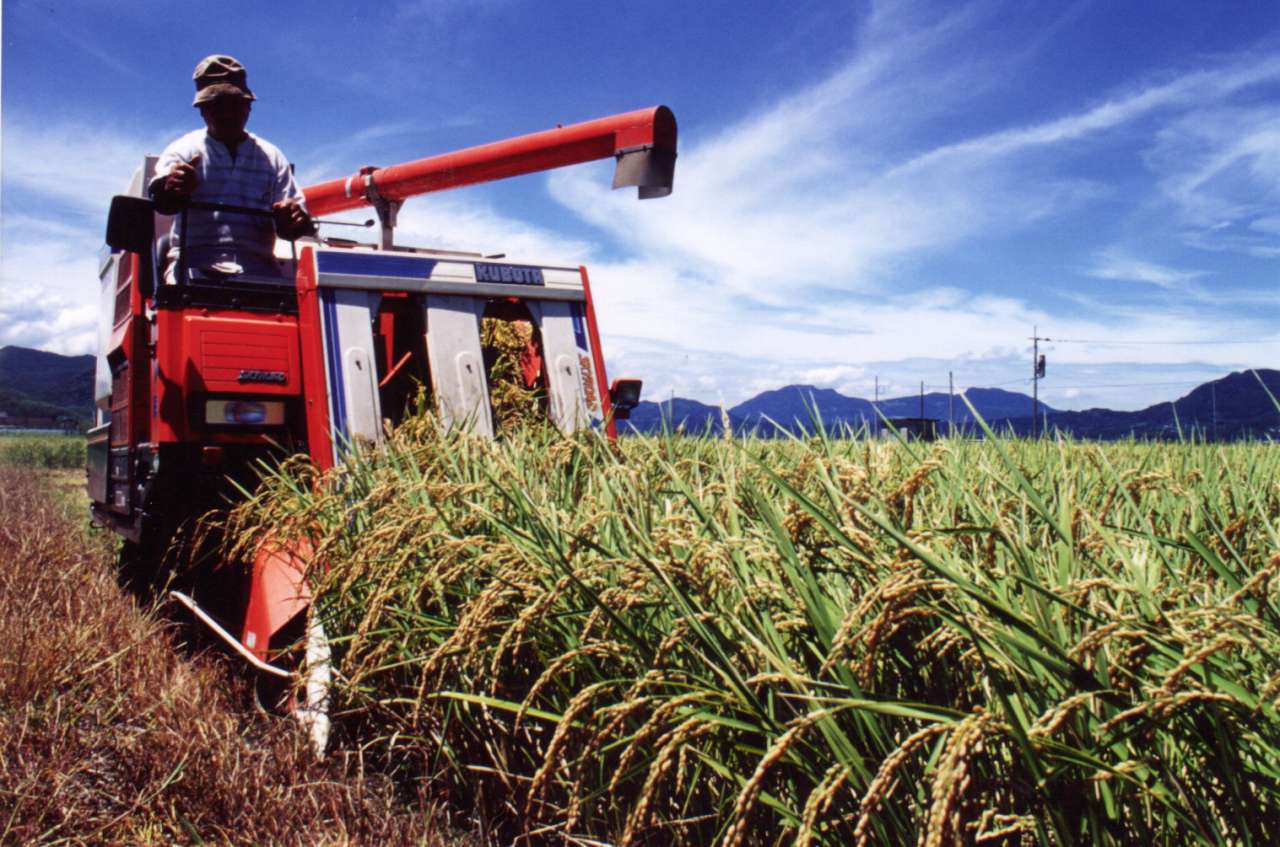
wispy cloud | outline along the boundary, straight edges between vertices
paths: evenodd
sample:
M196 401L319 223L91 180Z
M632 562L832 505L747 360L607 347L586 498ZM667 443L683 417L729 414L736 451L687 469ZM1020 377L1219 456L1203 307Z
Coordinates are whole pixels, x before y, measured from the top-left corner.
M501 252L514 259L524 258L549 264L559 263L574 267L591 259L596 251L590 244L568 238L552 229L502 215L486 205L452 194L436 194L410 201L398 214L397 241L445 249L489 253ZM366 214L352 214L353 219L363 218Z
M120 134L96 125L68 121L48 122L29 117L6 115L4 130L4 179L6 192L23 192L35 197L68 205L76 210L105 218L111 195L122 193L147 152L158 152L170 140L151 136L132 136Z
M1037 124L1012 128L951 143L897 161L880 139L908 121L924 124L951 92L970 83L953 74L942 96L921 101L912 90L916 80L932 72L937 52L969 22L952 20L917 35L874 42L830 79L708 140L686 145L679 164L677 194L659 207L635 208L626 198L606 196L595 179L579 171L553 175L551 189L559 199L637 250L664 249L716 272L723 285L736 292L760 291L762 281L789 276L791 289L816 279L853 292L875 286L878 269L895 256L946 247L985 233L1007 233L1106 196L1111 189L1098 181L1064 177L1053 160L1028 158L1029 154L1056 149L1121 127L1160 109L1187 109L1280 77L1280 59L1248 57L1219 69L1191 73L1175 80L1117 95L1097 105ZM1168 190L1190 205L1209 175L1248 155L1251 174L1270 181L1280 155L1270 126L1259 126L1197 174L1185 175Z
M1095 264L1087 271L1088 275L1099 279L1148 283L1169 290L1183 290L1187 284L1205 275L1202 271L1179 270L1135 258L1116 251L1106 251L1097 257Z
M50 239L7 243L0 274L0 345L11 344L48 350L70 355L96 352L98 299L97 263L94 251L79 249L79 242Z
M1275 210L1280 201L1280 108L1268 105L1223 105L1193 110L1162 128L1145 160L1157 175L1162 201L1176 210L1187 243L1205 249L1234 251L1265 258L1280 256L1280 243L1274 223ZM1280 59L1269 64L1280 65Z

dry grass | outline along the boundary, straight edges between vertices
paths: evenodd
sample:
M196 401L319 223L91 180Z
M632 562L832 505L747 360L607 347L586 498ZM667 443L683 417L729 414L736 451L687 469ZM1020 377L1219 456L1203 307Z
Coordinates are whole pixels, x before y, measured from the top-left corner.
M134 845L205 844L458 844L437 835L432 804L417 796L408 805L386 778L363 778L354 758L317 764L288 720L247 712L244 688L210 657L185 658L176 650L168 625L140 610L119 591L108 567L111 548L102 532L86 544L82 518L71 518L67 510L78 498L70 488L77 480L33 478L30 472L0 466L0 762L0 844Z

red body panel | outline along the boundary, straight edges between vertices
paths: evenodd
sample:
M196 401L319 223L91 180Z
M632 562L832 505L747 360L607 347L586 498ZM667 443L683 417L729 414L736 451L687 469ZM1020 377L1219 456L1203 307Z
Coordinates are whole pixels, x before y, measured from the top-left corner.
M636 147L653 146L675 150L676 140L675 120L670 110L660 106L562 127L385 168L359 172L351 176L314 185L303 189L310 214L318 216L371 205L368 189L371 183L378 196L389 201L400 201L416 195L495 180L611 157Z
M111 406L113 424L110 435L111 447L131 446L145 439L147 432L147 409L149 400L150 366L148 355L149 331L143 316L143 307L138 280L140 266L137 255L126 254L116 277L116 312L109 354L123 357L123 370L117 370L113 379Z
M305 576L314 556L311 545L305 538L282 548L274 539L269 539L258 547L253 562L250 591L240 641L260 659L266 661L271 637L293 618L307 608L311 601L311 592Z
M608 381L605 369L600 338L586 266L579 266L586 300L585 307L588 335L592 348L594 369L597 376L599 396L601 400L602 413L605 417L607 437L611 440L617 440L616 423L611 415L612 407Z
M333 461L324 360L319 298L315 274L314 248L306 246L299 257L296 280L298 307L298 327L302 365L304 402L307 436L312 462L321 472L332 468Z
M290 315L221 311L215 313L202 309L179 310L163 309L156 314L156 329L165 343L159 347L155 385L156 399L152 406L151 439L154 443L182 442L206 436L193 432L193 410L186 404L194 394L232 394L280 397L301 395L303 386L297 319ZM284 374L284 382L242 382L240 376L243 371L266 371Z

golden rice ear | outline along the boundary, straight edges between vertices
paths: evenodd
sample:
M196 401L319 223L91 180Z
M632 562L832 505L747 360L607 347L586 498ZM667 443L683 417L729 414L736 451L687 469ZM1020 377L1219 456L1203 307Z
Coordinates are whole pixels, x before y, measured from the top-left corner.
M523 427L547 424L542 386L525 386L521 357L534 336L532 323L525 321L484 317L481 322L481 342L488 368L488 381L496 431L501 434L510 434Z

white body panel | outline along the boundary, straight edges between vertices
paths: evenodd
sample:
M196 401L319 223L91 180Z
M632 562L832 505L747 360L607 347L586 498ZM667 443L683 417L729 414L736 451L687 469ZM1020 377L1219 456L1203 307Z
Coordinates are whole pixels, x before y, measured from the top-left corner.
M377 444L382 438L381 413L371 320L377 311L379 295L368 290L339 290L325 291L322 300L322 320L331 422L335 441L335 459L345 448L363 441Z
M430 294L426 299L427 350L437 408L446 429L460 424L473 433L487 437L493 437L492 417L480 338L480 323L485 301L467 297Z
M495 435L480 334L481 322L488 301L520 298L540 332L547 376L549 414L554 423L566 433L603 423L603 388L596 370L586 318L586 293L580 269L544 266L425 251L318 248L315 252L316 281L324 315L325 348L330 370L334 370L338 350L342 350L339 382L329 375L331 422L336 439L362 433L372 440L380 438L378 392L373 368L372 325L377 316L378 292L405 292L420 299L425 319L427 359L437 410L445 427L462 426L486 438ZM340 338L331 338L331 326L336 328ZM331 398L341 396L341 405Z
M530 310L541 329L548 380L550 418L563 432L570 433L589 422L589 411L583 387L583 360L576 342L570 303L548 301L528 304ZM588 358L588 379L590 374Z

